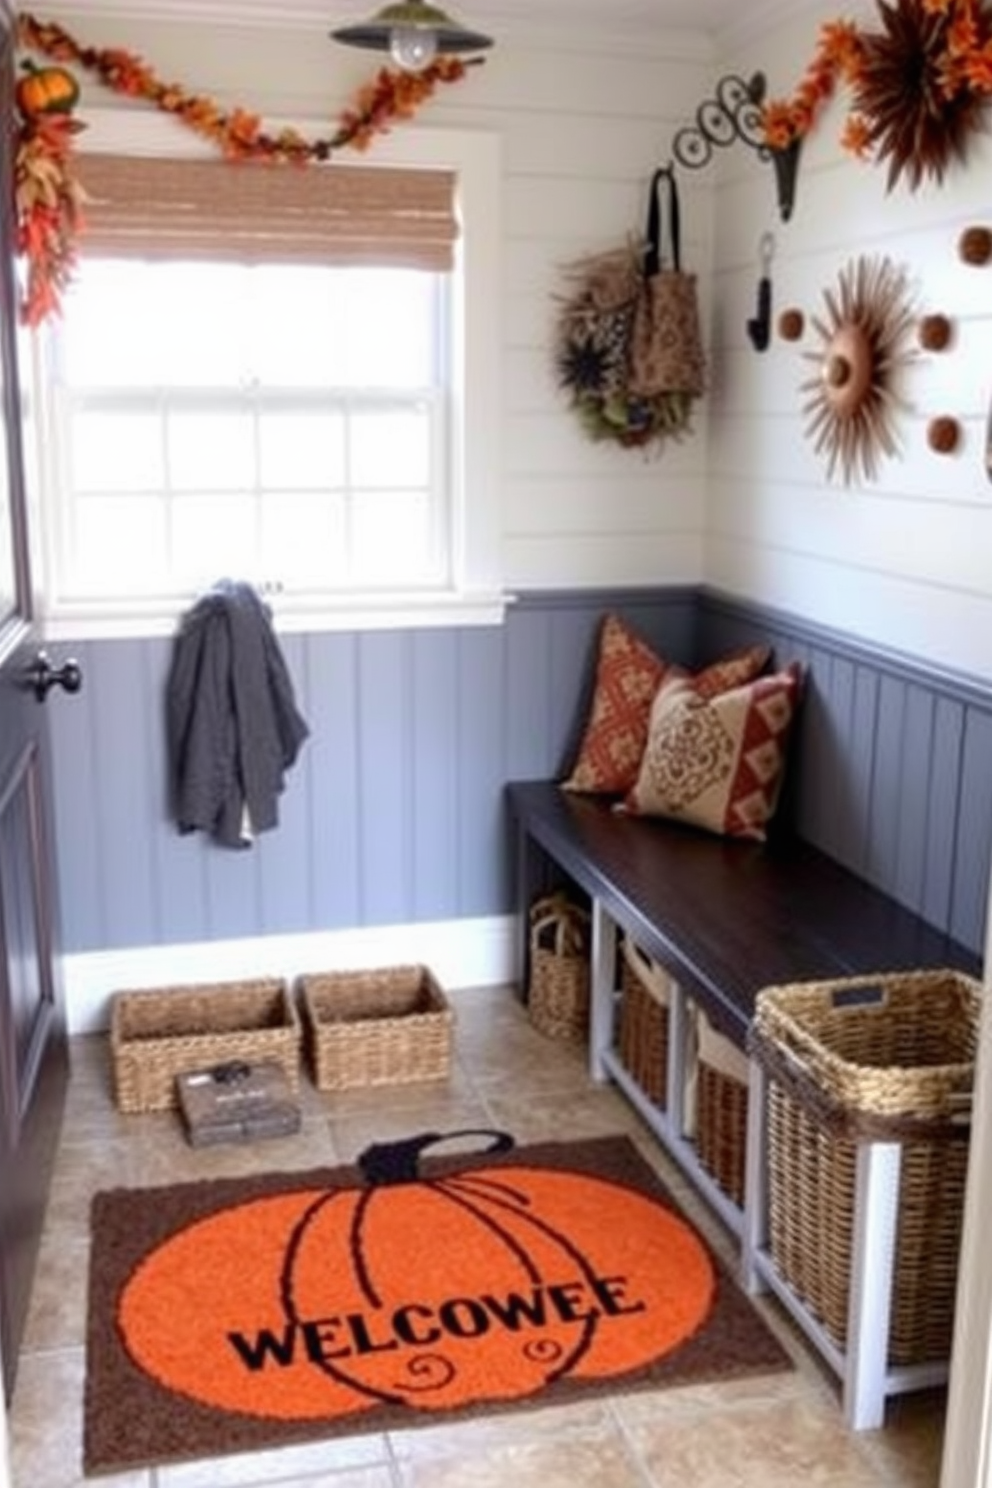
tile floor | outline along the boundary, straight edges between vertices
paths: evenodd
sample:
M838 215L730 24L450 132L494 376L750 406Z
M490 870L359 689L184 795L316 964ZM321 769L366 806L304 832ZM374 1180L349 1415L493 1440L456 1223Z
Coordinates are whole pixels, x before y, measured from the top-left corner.
M457 1030L453 1074L444 1084L322 1095L305 1085L303 1130L295 1137L246 1147L189 1148L173 1116L119 1116L111 1103L106 1041L99 1037L76 1038L66 1122L10 1423L14 1488L74 1488L82 1482L80 1457L88 1198L100 1187L155 1184L184 1178L351 1161L368 1142L418 1130L484 1126L511 1129L519 1142L629 1132L726 1259L735 1249L616 1090L590 1085L580 1053L537 1034L510 990L484 989L454 994ZM433 1427L139 1471L95 1480L110 1488L224 1488L228 1485L278 1485L289 1488L569 1488L938 1488L944 1401L940 1391L891 1401L885 1430L851 1435L843 1426L834 1384L772 1303L765 1312L797 1360L797 1371L723 1385L621 1394L581 1405L528 1411L444 1427Z

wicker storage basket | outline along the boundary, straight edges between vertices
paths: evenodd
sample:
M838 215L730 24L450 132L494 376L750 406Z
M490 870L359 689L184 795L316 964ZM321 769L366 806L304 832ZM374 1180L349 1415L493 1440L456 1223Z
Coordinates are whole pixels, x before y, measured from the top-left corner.
M530 979L528 991L528 1010L532 1024L545 1035L565 1041L584 1042L588 1033L590 996L590 929L588 913L561 892L535 901L530 910Z
M294 1095L299 1089L301 1024L285 982L279 979L260 979L117 992L111 1002L111 1044L115 1097L120 1110L127 1113L162 1111L177 1107L176 1075L184 1072L204 1069L233 1060L250 1063L273 1059L282 1066Z
M666 1106L667 1083L669 1002L671 994L671 978L663 968L636 945L627 935L621 943L620 973L621 991L617 1048L620 1060L647 1096L662 1109Z
M768 1159L770 1252L776 1268L841 1349L846 1347L855 1211L855 1167L859 1142L874 1139L900 1142L902 1153L887 1364L894 1367L946 1360L950 1353L968 1150L967 1138L981 990L973 979L948 971L897 974L770 988L759 995L750 1048L768 1072Z
M748 1063L746 1054L714 1028L701 1010L697 1010L697 1044L695 1141L700 1162L736 1205L744 1206L748 1099Z
M314 1083L322 1090L442 1080L449 1076L454 1016L443 992L432 973L422 964L360 971L313 974L299 978L306 1042Z

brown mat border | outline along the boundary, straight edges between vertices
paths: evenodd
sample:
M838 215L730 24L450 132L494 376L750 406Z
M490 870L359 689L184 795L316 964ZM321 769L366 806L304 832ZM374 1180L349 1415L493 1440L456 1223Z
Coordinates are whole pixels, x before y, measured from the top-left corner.
M687 1385L787 1369L793 1362L701 1235L717 1275L717 1299L704 1328L673 1352L645 1369L600 1382L559 1380L528 1399L477 1405L427 1414L399 1406L375 1406L357 1419L283 1423L209 1408L163 1389L135 1367L120 1344L114 1323L117 1293L140 1258L177 1229L232 1204L275 1193L309 1189L321 1184L361 1183L356 1167L345 1166L196 1181L143 1190L118 1189L97 1193L92 1202L83 1457L86 1476L338 1437L421 1427L615 1394L634 1388ZM608 1178L657 1197L689 1224L676 1201L626 1135L571 1142L531 1144L502 1155L462 1155L424 1160L425 1175L463 1170L482 1163L488 1166L538 1165Z

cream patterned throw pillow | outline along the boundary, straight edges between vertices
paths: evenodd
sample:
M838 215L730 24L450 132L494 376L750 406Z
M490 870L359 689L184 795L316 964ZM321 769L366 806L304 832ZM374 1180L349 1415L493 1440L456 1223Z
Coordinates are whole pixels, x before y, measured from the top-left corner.
M802 668L797 664L710 698L700 695L688 678L675 678L663 682L653 703L647 740L636 784L624 800L624 809L637 814L676 818L719 834L762 840L778 803L791 728L801 690Z

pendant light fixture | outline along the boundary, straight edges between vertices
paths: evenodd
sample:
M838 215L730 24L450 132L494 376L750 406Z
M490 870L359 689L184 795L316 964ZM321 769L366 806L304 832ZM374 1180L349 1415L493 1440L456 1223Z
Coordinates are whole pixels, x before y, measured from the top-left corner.
M493 44L490 37L463 27L439 8L425 0L398 0L386 5L367 21L343 26L330 32L332 39L355 47L388 52L396 66L407 72L421 72L440 54L463 54L485 50Z

